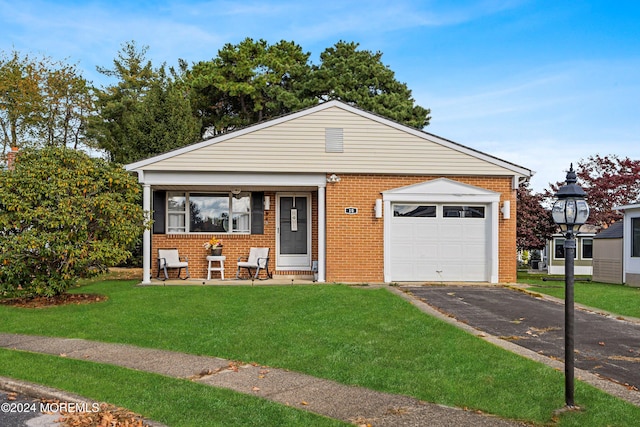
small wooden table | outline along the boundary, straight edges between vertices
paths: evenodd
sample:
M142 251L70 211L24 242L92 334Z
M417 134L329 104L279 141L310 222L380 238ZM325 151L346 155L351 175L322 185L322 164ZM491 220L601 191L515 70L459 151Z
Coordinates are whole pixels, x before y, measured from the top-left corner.
M221 279L224 280L224 261L226 260L226 256L207 256L206 258L208 262L207 272L208 270L207 280L211 280L211 272L214 271L219 271L221 275ZM219 262L219 267L212 267L212 262Z

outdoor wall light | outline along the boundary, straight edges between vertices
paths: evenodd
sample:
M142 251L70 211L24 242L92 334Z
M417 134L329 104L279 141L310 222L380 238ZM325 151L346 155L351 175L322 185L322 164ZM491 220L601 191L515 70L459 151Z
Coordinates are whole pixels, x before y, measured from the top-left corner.
M503 202L503 205L501 211L503 215L503 219L510 219L510 202L511 201L507 200Z
M341 181L341 178L334 173L327 178L327 182L332 183L337 183Z
M587 220L589 215L589 208L585 198L586 194L582 188L576 184L577 178L572 165L566 176L566 184L559 188L555 196L557 200L554 204L552 210L553 221L565 232L564 252L565 264L565 396L566 410L577 410L574 400L574 278L574 259L576 247L575 234Z
M383 208L382 199L376 199L374 209L375 214L375 218L382 218L383 216Z

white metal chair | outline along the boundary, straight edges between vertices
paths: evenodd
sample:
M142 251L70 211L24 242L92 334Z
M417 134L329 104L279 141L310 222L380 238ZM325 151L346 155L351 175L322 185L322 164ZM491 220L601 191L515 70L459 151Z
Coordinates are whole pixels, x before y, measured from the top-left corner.
M184 256L184 259L180 257L177 249L158 249L158 279L160 276L161 270L164 271L164 280L168 280L168 269L178 269L178 278L180 278L181 270L185 267L186 277L182 279L185 280L190 277L188 266L188 258Z
M240 279L241 268L247 269L249 276L255 279L259 279L260 270L263 269L266 271L266 278L271 278L272 276L268 269L269 255L269 248L251 248L248 256L240 256L237 263L238 267L237 271L236 278ZM255 274L252 273L252 269L255 269ZM246 262L242 260L246 258Z

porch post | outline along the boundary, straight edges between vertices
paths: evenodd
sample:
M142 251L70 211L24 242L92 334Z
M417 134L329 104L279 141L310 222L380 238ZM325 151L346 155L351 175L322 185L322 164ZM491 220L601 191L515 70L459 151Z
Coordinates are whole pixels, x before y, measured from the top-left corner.
M499 264L500 260L499 237L499 212L500 210L499 201L493 201L491 204L491 238L490 272L489 283L499 283Z
M142 284L151 284L151 230L147 227L143 233L143 275ZM143 184L143 208L147 225L149 223L151 216L151 188L149 184Z
M326 208L325 195L326 185L318 186L318 225L317 223L318 231L318 282L325 282L326 244Z

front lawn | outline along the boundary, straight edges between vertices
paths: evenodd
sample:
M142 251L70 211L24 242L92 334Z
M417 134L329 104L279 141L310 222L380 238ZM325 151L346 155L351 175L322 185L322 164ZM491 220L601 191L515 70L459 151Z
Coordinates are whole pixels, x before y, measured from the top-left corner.
M553 411L564 405L564 382L562 373L506 351L421 312L409 303L386 290L334 285L246 287L201 286L135 287L132 281L105 281L83 287L73 292L93 292L108 295L108 301L91 304L34 309L0 306L0 331L81 338L209 355L293 370L341 382L393 393L408 395L427 401L453 406L477 409L500 416L544 424L552 421ZM583 383L576 384L576 403L586 408L584 412L563 414L559 425L599 426L604 425L632 425L640 416L640 409ZM19 373L0 362L0 375L20 377ZM145 415L144 403L132 408Z
M574 296L575 302L591 307L600 309L623 316L627 316L640 318L640 288L626 286L622 285L585 281L580 280L577 278L574 283ZM520 272L518 274L518 282L532 285L528 290L553 296L559 298L564 298L565 286L563 277L552 277L541 274L531 274Z

